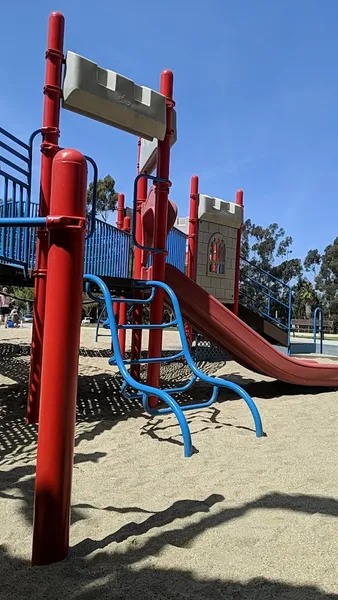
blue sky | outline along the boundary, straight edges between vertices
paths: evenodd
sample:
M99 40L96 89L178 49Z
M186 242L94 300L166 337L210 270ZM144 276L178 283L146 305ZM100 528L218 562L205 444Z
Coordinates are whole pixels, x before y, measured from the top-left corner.
M244 189L245 216L262 225L277 221L294 239L294 255L303 257L311 246L322 249L338 235L338 84L337 72L338 37L338 0L224 0L211 0L201 3L191 0L109 2L105 0L66 0L37 2L17 1L4 3L1 10L2 30L0 38L2 89L0 100L1 125L25 140L41 123L47 20L51 10L60 10L66 17L66 48L90 58L103 67L121 72L140 84L158 89L160 70L171 67L175 74L174 93L178 118L178 141L172 152L171 170L172 198L178 205L180 215L185 216L188 210L190 175L200 175L200 192L229 200L234 199L236 188ZM117 190L125 192L130 205L133 179L136 173L137 141L135 137L63 110L61 120L62 146L76 148L96 159L102 176L109 172L115 177Z

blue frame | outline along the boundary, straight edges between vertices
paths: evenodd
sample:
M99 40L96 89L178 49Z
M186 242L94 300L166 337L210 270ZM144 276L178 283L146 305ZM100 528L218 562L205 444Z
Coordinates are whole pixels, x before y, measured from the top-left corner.
M172 289L164 283L155 281L143 282L145 281L134 282L135 289L149 287L152 293L145 299L136 299L114 298L113 302L119 302L133 305L139 303L145 304L151 302L155 295L156 287L164 290L171 302L176 318L169 325L177 325L183 350L169 357L160 357L152 359L140 359L132 362L132 364L148 364L152 362L169 362L178 358L184 357L192 373L190 381L184 386L171 389L161 390L135 380L127 369L125 364L131 364L131 361L125 361L121 354L118 337L118 328L112 307L112 299L107 286L99 277L85 274L86 290L89 297L94 300L105 303L109 319L114 355L110 360L110 364L116 364L124 381L121 392L126 399L136 398L141 400L145 411L152 415L157 415L174 413L180 426L183 439L185 457L190 457L193 451L190 432L184 413L188 410L194 410L208 407L216 401L220 388L230 389L245 401L253 418L257 438L263 436L262 424L259 412L253 400L245 390L235 383L206 375L198 369L191 356L184 328L184 324L178 300ZM185 391L191 388L198 378L212 386L212 394L210 399L205 402L181 406L177 402L171 395ZM149 407L148 396L155 396L164 402L169 407L165 409L154 409ZM103 296L97 296L90 291L90 283L95 284L102 292ZM152 328L152 325L138 325L137 328L146 329ZM128 387L137 392L131 394L126 391ZM122 328L136 328L128 325ZM157 327L168 326L164 323Z
M317 340L317 318L318 312L320 316L319 319L319 324L320 346L320 354L324 353L323 352L324 329L323 314L322 307L317 307L314 311L313 320L314 324L313 331L313 341L315 345L315 349L316 348Z

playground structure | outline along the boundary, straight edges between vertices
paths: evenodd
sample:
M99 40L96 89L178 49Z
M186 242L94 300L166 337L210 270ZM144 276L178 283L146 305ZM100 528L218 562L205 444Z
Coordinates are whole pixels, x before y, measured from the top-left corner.
M1 265L7 283L18 278L23 283L36 285L28 412L28 422L39 422L38 449L34 511L33 564L40 565L62 560L67 555L69 543L69 524L82 292L84 280L88 296L106 309L114 353L109 362L118 366L123 382L121 393L127 399L138 398L151 416L174 412L181 430L185 456L192 456L193 449L185 411L205 408L215 402L221 388L230 389L246 402L253 419L257 438L263 435L261 420L255 404L245 390L230 381L207 376L198 369L190 353L192 331L199 332L225 350L242 364L260 373L297 384L336 387L338 377L334 366L297 361L282 355L241 320L239 269L240 234L243 217L243 194L237 193L236 203L223 208L222 201L199 195L197 176L192 178L186 276L185 272L186 236L173 228L177 210L169 198L170 154L175 126L172 71L164 71L161 76L160 93L138 85L123 76L100 68L96 64L73 53L67 53L67 70L62 89L64 18L59 12L50 16L46 61L46 78L43 126L26 145L4 130L0 130L14 143L18 143L27 154L13 152L17 158L25 157L27 166L23 180L2 169L6 192L0 217ZM87 162L94 163L76 150L59 150L59 124L61 97L65 108L104 122L139 136L138 174L135 181L132 228L124 212L124 202L120 196L116 229L95 220L95 201L86 241L86 202ZM184 359L192 373L189 383L169 389L160 389L160 363ZM41 189L38 215L31 207L31 163L32 141L38 133L42 133ZM211 398L204 403L180 405L174 396L190 389L198 378L209 384L212 389ZM169 326L177 326L183 350L170 357L162 357L162 333ZM277 300L247 274L248 282L268 299L268 315L273 326L271 306ZM141 357L141 336L144 329L149 329L148 357ZM113 255L118 254L120 271L102 272ZM125 330L132 329L131 359L125 358ZM174 317L170 323L163 323L163 308L166 303L173 309ZM131 239L134 247L133 274L129 272L129 246ZM143 323L141 308L146 305L150 307L150 323ZM59 328L57 316L61 312L72 327ZM198 270L200 255L208 265L207 275ZM221 231L215 231L209 226L218 227L215 210L222 215ZM147 364L147 381L140 381L140 367ZM34 270L30 269L34 262L34 227L38 230ZM132 323L126 323L126 306L133 311ZM110 235L116 240L115 250L106 242ZM88 90L88 73L96 84ZM119 254L119 241L124 239L124 253ZM9 144L1 142L1 148L12 152ZM8 180L12 183L12 199L8 194ZM5 159L5 164L15 170L14 162ZM148 180L153 185L148 194ZM106 255L102 263L102 246ZM155 164L157 175L151 175Z
M86 158L75 150L58 150L63 50L64 18L59 12L50 16L46 60L46 76L43 127L33 134L29 145L24 145L5 130L1 132L27 151L27 173L6 158L3 162L28 177L24 183L7 171L0 172L5 181L5 195L0 224L3 232L1 262L14 279L21 270L22 282L28 283L32 274L35 282L34 316L28 410L28 422L39 422L38 449L34 511L33 564L44 564L60 560L67 555L69 542L69 522L76 398L78 353L81 311L81 295L85 254L86 202L85 198L87 175ZM144 194L143 205L135 193L133 240L136 247L134 273L140 268L152 274L154 281L146 284L151 296L144 297L143 282L125 280L119 275L109 286L95 275L85 274L85 280L94 283L101 289L108 313L114 350L114 358L124 379L151 414L159 414L163 409L155 408L159 397L177 417L183 435L185 456L190 456L193 451L188 427L183 410L169 392L158 389L163 327L162 321L164 294L169 296L177 316L171 324L178 325L184 350L172 359L185 356L193 374L188 385L172 390L171 394L188 390L199 376L213 386L212 398L202 406L208 406L216 400L220 386L232 389L246 401L253 415L257 436L263 435L259 414L251 398L236 384L210 378L199 372L188 353L180 310L174 293L164 283L167 235L176 218L176 208L168 201L170 152L172 132L171 128L173 77L171 71L163 71L161 78L160 93L137 86L122 76L107 72L106 91L111 108L115 108L114 125L152 140L155 133L160 138L154 148L157 158L157 177L139 172L134 189L146 188L147 178L153 182L152 195ZM124 365L112 302L136 305L150 304L150 325L137 324L137 316L131 328L135 330L150 329L148 359L134 358L131 362L138 367L142 363L149 365L146 385L132 378ZM31 214L30 197L32 141L38 133L42 133L41 184L38 216ZM64 90L80 85L87 80L77 76L78 64L88 66L88 61L78 59L71 53L72 61L67 65ZM33 228L37 228L35 270L29 273L29 260L35 260L29 251ZM57 310L73 323L71 331L57 327ZM144 246L142 228L147 206L150 219L147 233L150 246ZM94 113L83 109L83 96L80 92L81 108L74 101L71 109L94 118ZM12 150L7 143L0 147L23 160L23 154ZM89 234L94 235L95 208L93 204ZM139 293L139 298L127 298L131 282L131 290ZM13 198L8 197L8 180L13 184ZM15 193L17 184L21 194L18 210ZM172 207L171 224L167 227L168 205ZM17 248L18 242L23 246L23 257ZM27 192L26 203L22 199L22 189ZM199 405L193 404L183 409L197 409ZM120 284L119 298L113 297ZM126 92L135 99L126 101ZM108 88L111 82L116 98ZM119 311L120 328L124 319ZM150 267L146 267L145 258L150 260ZM103 71L95 66L98 75ZM135 344L136 355L140 351ZM66 338L72 336L71 344Z

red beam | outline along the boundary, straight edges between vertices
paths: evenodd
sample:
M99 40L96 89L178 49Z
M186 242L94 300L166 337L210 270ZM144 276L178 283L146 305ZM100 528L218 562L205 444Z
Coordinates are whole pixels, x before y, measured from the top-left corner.
M126 329L120 329L118 333L120 349L123 359L125 358L126 344ZM118 325L125 325L127 318L127 304L121 303L119 306L119 314ZM130 233L131 229L131 222L130 217L124 217L122 230L123 229L126 233Z
M135 235L138 243L142 244L143 242L141 210L143 205L147 198L148 188L148 183L146 178L142 178L138 180L137 189L136 227ZM131 360L137 360L141 357L142 341L142 330L132 330L131 353ZM134 251L134 262L133 275L134 279L142 279L142 268L144 266L144 252L135 246ZM143 306L139 304L134 306L133 315L133 324L142 324L143 316ZM140 365L131 365L131 374L134 379L139 380L140 378ZM137 168L139 174L139 163L140 157L141 139L139 139L138 146L138 164Z
M67 215L85 220L83 227L67 227L51 229L48 256L43 357L41 375L41 407L40 411L35 492L33 546L32 565L43 565L62 560L67 556L69 544L70 510L74 439L82 304L86 204L87 166L85 157L75 150L62 150L55 156L53 166L50 215Z
M242 227L238 228L237 237L236 249L235 270L234 295L233 310L234 314L238 317L239 307L239 293L240 271L240 267L241 245L241 235ZM240 206L242 210L242 216L244 211L243 200L243 190L238 190L236 194L236 204Z
M46 216L50 213L51 179L53 159L58 150L61 89L61 81L63 58L64 28L64 16L58 12L53 12L49 17L45 76L43 118L41 154L41 164L39 210L39 216ZM27 415L27 422L31 424L39 421L39 407L41 368L44 331L48 238L48 232L44 229L37 230L36 259L34 293L33 324Z
M194 281L196 281L197 258L198 246L198 225L199 185L199 179L197 175L191 177L190 196L189 222L188 239L188 247L187 270L188 277ZM191 324L185 323L185 329L189 346L191 349L193 333Z
M166 96L167 101L166 112L166 119L167 127L164 140L158 142L157 168L157 177L165 180L169 179L170 167L170 154L172 130L172 113L174 105L173 98L173 74L171 70L166 70L161 73L160 88L160 93ZM167 231L168 205L169 184L156 182L155 185L155 196L154 248L165 251L166 247ZM150 314L150 324L160 324L163 320L163 311L164 295L163 290L157 289L155 297L151 305ZM152 280L164 281L165 275L165 268L166 256L163 251L162 253L154 253L152 259ZM148 354L149 358L160 357L162 348L162 330L150 330L149 335L149 343ZM153 363L148 366L147 378L148 384L154 387L158 387L160 378L160 363ZM149 398L149 406L154 408L157 404L157 398Z

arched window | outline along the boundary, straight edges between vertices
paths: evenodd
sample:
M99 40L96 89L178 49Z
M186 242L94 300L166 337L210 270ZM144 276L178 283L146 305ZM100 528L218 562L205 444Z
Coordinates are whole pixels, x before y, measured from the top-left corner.
M212 235L209 241L208 258L208 274L217 275L225 275L225 241L223 235L216 233Z

